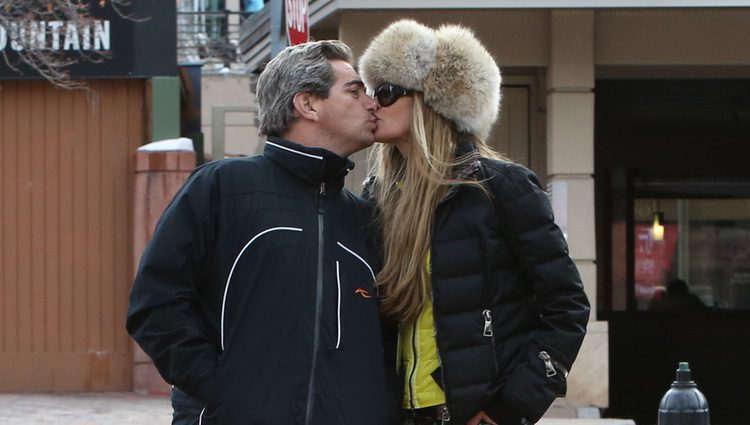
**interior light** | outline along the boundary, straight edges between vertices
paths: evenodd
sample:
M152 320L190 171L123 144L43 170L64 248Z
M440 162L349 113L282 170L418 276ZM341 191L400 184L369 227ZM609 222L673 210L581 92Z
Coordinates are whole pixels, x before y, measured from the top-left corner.
M663 241L664 237L664 213L656 211L653 215L653 219L652 232L653 240L658 241Z

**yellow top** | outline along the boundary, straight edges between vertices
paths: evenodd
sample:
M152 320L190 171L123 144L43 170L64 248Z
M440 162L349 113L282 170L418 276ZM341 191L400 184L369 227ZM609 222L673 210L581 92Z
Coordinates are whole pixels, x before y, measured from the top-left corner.
M445 394L432 376L433 372L440 367L435 334L432 299L428 296L418 318L414 324L403 327L400 336L400 352L405 373L403 407L408 409L429 407L445 403ZM428 272L430 268L430 256L428 252L426 260Z

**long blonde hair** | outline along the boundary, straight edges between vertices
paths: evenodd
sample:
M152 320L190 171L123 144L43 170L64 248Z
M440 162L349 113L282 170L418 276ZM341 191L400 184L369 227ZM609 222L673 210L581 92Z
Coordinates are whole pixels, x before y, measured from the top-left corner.
M384 265L377 278L381 300L381 310L387 316L409 323L417 318L426 298L430 296L430 280L425 261L431 245L433 221L436 209L452 184L470 184L482 188L481 183L474 180L458 181L455 176L458 167L480 156L495 158L503 158L475 137L458 133L452 123L424 104L422 94L417 92L414 96L410 138L405 156L393 144L381 143L375 146L372 174L377 178L372 191L378 207L378 215L383 233ZM477 150L466 156L456 158L457 144L461 137L472 139Z

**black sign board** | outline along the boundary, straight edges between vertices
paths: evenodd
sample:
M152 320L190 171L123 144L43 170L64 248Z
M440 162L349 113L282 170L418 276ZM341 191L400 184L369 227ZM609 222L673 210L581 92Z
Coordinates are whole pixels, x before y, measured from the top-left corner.
M18 53L25 48L59 52L75 62L65 68L73 79L100 78L142 78L154 76L177 76L176 55L176 2L167 0L130 0L125 6L119 6L121 13L117 12L109 1L87 0L90 15L85 24L81 25L63 21L12 21L9 28L0 27L0 50L18 70L10 68L0 56L0 79L29 79L42 78L34 70L22 63ZM85 56L95 59L89 61Z

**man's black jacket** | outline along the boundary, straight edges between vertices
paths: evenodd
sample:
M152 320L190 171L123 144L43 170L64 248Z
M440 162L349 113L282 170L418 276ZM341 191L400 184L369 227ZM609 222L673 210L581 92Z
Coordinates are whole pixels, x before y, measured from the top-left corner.
M153 361L164 379L207 404L201 416L201 424L296 424L333 425L394 423L387 389L373 269L377 260L366 239L366 227L372 218L370 207L343 187L343 180L353 163L326 150L305 147L277 138L269 138L264 156L218 161L202 166L185 183L163 215L138 267L128 312L127 329Z

